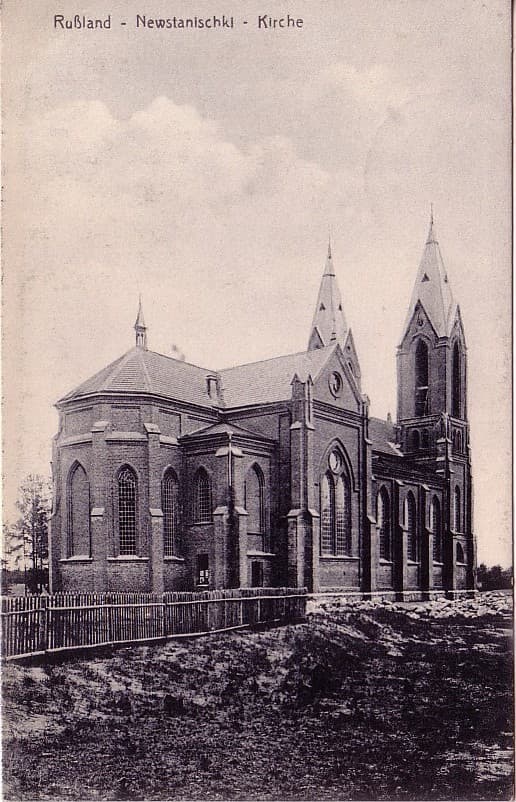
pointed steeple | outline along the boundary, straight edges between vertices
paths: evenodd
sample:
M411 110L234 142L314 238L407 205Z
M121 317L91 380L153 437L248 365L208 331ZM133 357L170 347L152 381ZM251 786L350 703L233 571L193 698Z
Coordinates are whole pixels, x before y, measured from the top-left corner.
M139 303L137 316L136 321L134 327L136 334L136 346L147 350L147 329L144 318L142 306L141 294L139 297Z
M413 290L403 330L403 338L406 333L411 321L418 302L422 305L431 323L439 337L448 336L453 322L456 305L453 298L449 281L440 250L434 223L433 208L431 208L430 225L422 257Z
M327 256L314 314L308 346L308 350L324 347L337 342L343 347L347 332L347 325L343 310L340 292L334 270L330 241L329 239Z

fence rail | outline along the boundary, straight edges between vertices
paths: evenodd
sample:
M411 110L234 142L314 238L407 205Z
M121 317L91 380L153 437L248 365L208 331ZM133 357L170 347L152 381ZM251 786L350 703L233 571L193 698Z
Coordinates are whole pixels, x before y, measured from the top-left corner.
M306 608L306 589L274 588L254 588L192 593L139 594L133 593L72 594L56 594L49 596L2 597L2 656L8 658L118 643L144 641L182 635L192 635L275 622L284 623L305 618Z

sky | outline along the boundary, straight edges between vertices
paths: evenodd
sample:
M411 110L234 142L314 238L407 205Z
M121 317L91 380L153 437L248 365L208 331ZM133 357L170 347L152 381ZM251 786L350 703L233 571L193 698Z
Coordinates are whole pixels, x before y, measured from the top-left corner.
M49 473L51 439L57 428L56 400L132 346L139 292L142 296L150 349L170 354L174 345L193 363L215 369L305 349L329 235L347 321L353 332L372 416L396 415L396 350L426 236L433 202L436 231L455 297L460 304L468 348L468 385L479 563L511 563L511 431L510 4L499 0L296 0L288 9L275 0L266 8L253 0L132 1L82 0L81 4L43 0L4 0L3 431L4 517L12 519L17 488L27 473ZM235 15L234 30L137 29L137 13L153 17ZM77 14L111 20L110 30L54 29L54 14ZM304 22L301 29L258 30L258 15L280 16L287 11Z

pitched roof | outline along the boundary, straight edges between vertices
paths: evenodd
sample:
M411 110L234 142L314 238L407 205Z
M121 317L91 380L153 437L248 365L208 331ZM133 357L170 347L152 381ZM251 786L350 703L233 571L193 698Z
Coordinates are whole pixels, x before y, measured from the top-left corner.
M403 457L403 453L395 444L395 432L394 425L390 422L372 416L369 420L369 437L372 442L372 446L373 450L379 452L392 456Z
M285 400L291 398L291 383L295 373L301 381L306 381L309 375L315 379L336 347L336 343L326 347L307 352L303 352L239 366L219 371L222 381L222 389L226 407L235 407Z
M330 243L329 246L325 267L320 286L312 324L308 347L310 349L326 346L338 342L343 348L347 331L347 325L343 309L340 292L334 269Z
M270 442L272 438L268 438L261 434L235 424L232 422L226 422L211 424L183 435L181 440L207 436L213 436L219 434L234 435L266 441Z
M428 317L439 337L448 336L452 327L457 306L453 299L451 288L440 250L436 234L432 215L427 239L416 278L402 335L403 338L409 326L418 302L421 302Z
M212 408L217 403L207 394L206 376L217 376L221 382L222 390L218 406L233 407L287 400L291 397L291 383L295 373L304 382L310 374L314 380L337 345L333 344L326 348L284 356L214 372L140 347L134 347L128 352L60 399L59 403L94 394L115 392L148 393Z
M159 395L208 407L213 407L213 401L207 393L206 376L213 372L176 359L134 346L130 351L84 382L62 398L61 402L93 394L114 392L147 393Z

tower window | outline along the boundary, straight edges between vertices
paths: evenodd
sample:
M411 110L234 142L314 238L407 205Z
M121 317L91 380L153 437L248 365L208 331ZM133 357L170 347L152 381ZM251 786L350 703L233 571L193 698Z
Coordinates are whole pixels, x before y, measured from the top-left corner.
M461 417L461 362L458 342L456 341L453 348L452 363L452 415L455 417Z
M442 562L442 537L441 514L441 507L438 498L434 496L431 503L430 518L431 516L431 530L433 534L433 560L438 563Z
M377 498L377 523L379 531L379 555L380 559L391 560L391 526L390 505L389 496L385 488L382 488Z
M136 497L137 483L135 474L129 467L125 467L120 472L118 478L118 496L119 518L119 555L135 555L137 552L136 535Z
M460 489L457 485L454 490L453 501L453 524L455 532L461 532L461 493Z
M411 444L412 450L416 451L419 450L420 446L420 435L418 430L413 430L411 433Z
M178 555L180 553L179 534L179 488L177 479L175 473L169 468L164 477L162 483L162 507L164 519L164 556L170 556Z
M461 544L460 543L456 543L456 562L459 563L464 563L466 562L463 548Z
M429 448L429 434L428 429L423 429L421 433L421 446L424 450Z
M405 503L405 518L407 530L407 558L415 563L418 559L418 554L419 550L418 545L417 520L416 511L416 503L413 494L409 491Z
M194 523L210 523L212 519L210 483L209 478L205 470L201 467L195 475L194 484L193 515Z
M428 379L429 375L428 362L428 348L425 342L420 338L417 344L415 356L415 416L420 417L428 414L428 387L429 383Z

